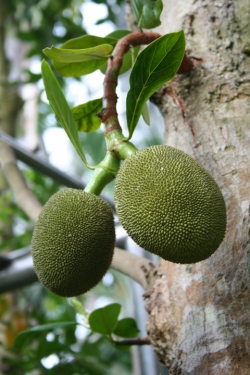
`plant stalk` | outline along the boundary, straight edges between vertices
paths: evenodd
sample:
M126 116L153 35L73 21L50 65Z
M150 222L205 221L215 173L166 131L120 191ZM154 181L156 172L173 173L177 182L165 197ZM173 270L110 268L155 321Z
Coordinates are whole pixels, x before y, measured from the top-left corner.
M83 191L97 195L99 195L107 184L111 182L115 177L119 169L120 161L114 154L108 151L107 152L105 157L102 161L95 169L94 173L91 179Z
M139 346L146 345L151 345L151 341L150 341L149 337L141 337L143 338L137 337L139 338L130 338L119 341L117 341L113 340L113 342L116 346L131 345L135 345Z
M145 45L149 44L153 41L160 37L161 35L157 33L145 32L133 32L120 39L116 45L112 56L109 60L104 82L104 98L103 102L104 106L103 112L100 116L104 124L106 129L106 133L115 129L121 130L121 128L118 120L118 116L116 108L117 100L116 89L118 81L118 77L120 69L122 65L124 54L129 50L131 46L135 47L141 45Z

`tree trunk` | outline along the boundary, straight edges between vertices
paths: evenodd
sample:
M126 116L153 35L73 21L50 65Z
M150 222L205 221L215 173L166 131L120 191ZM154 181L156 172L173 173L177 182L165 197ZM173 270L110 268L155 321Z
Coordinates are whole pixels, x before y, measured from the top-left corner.
M209 0L166 0L162 16L162 25L156 30L162 34L184 29L186 37L188 55L193 57L196 66L189 72L179 75L152 98L159 106L164 116L166 125L165 139L167 144L182 150L194 157L213 177L221 189L225 199L227 208L227 232L221 247L207 260L192 265L180 265L162 261L155 276L151 289L145 294L146 308L149 313L147 329L155 350L163 364L170 367L170 375L183 375L250 375L250 240L249 200L250 182L250 132L249 128L250 58L250 5L248 0L224 0L220 2Z

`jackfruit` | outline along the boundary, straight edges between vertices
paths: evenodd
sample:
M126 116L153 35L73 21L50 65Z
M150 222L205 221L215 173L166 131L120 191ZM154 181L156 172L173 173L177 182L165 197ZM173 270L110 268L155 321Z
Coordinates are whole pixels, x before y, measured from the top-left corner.
M112 210L108 203L96 195L79 190L69 188L60 191L53 195L45 205L35 226L32 239L32 253L35 270L40 281L47 289L60 296L67 297L72 297L85 293L97 284L102 278L110 266L112 260L115 242L115 233L114 220Z
M190 156L179 150L168 146L162 145L158 146L152 146L136 152L126 159L118 172L115 185L115 201L118 218L130 237L141 247L171 262L184 264L197 262L206 259L218 248L224 237L226 228L226 211L224 199L216 183L204 168Z

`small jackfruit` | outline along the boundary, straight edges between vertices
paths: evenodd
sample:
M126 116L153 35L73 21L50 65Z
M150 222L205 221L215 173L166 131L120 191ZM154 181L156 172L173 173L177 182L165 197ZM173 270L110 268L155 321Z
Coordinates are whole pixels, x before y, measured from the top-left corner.
M152 146L136 152L125 160L117 175L115 187L115 202L118 217L122 225L132 239L143 248L162 257L163 259L182 264L198 262L207 258L218 248L224 237L226 228L226 211L224 199L216 183L200 164L188 155L183 152L168 146L162 145L158 146Z
M41 283L48 289L58 295L65 297L72 297L85 293L97 284L105 274L110 266L112 260L115 243L115 230L112 210L108 203L96 195L79 190L69 188L59 191L50 198L44 207L35 226L32 239L32 253L35 270Z

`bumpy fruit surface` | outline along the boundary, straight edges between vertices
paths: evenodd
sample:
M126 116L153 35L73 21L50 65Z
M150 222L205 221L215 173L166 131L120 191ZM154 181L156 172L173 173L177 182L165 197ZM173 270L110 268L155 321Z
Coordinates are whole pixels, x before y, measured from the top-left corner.
M177 263L193 263L206 259L218 248L224 237L226 226L226 211L223 197L216 183L198 162L183 152L171 147L162 145L154 146L136 152L126 159L118 173L115 186L115 201L117 213L121 223L124 228L135 242L145 249L160 256L164 259Z
M41 283L48 289L56 294L65 297L77 296L86 292L96 285L102 278L110 266L113 254L115 242L115 232L114 221L111 206L98 196L80 190L72 189L65 189L53 195L45 205L35 226L32 239L32 253L35 270Z

